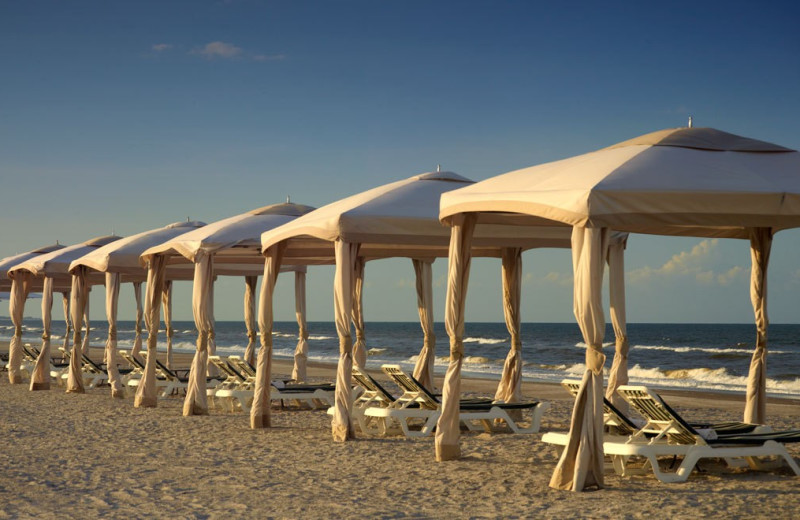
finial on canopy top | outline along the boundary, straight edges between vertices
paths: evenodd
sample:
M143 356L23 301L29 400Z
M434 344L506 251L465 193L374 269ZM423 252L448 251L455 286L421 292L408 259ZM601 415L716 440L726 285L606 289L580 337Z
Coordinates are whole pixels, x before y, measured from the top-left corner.
M692 116L689 116L688 121L688 128L692 128L693 125Z
M441 165L439 164L437 164L437 172L440 172L441 170Z
M287 195L286 199L286 203L289 204L291 203L290 199L290 195Z
M190 222L190 218L191 217L187 216L187 222Z

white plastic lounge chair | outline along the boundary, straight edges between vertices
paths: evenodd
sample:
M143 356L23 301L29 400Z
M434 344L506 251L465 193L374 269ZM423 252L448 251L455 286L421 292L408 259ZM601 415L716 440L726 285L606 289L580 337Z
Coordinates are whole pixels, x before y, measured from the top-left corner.
M209 356L209 361L217 367L226 378L218 385L214 388L208 388L208 395L213 396L212 403L218 400L227 404L227 408L234 412L240 409L247 412L250 408L254 397L254 379L242 373L231 363L218 356Z
M717 435L711 430L706 439L694 428L685 421L655 393L642 386L621 386L618 391L632 406L646 414L647 424L627 440L605 440L604 453L613 457L615 470L622 475L629 474L627 464L629 457L644 457L658 479L663 482L679 482L686 481L699 460L703 458L745 459L752 469L763 470L776 468L776 463L760 461L758 457L776 457L777 464L784 460L796 475L800 475L800 468L782 444L788 442L800 442L800 430L782 432L756 433L732 435ZM683 456L683 461L674 472L662 471L658 461L659 456Z
M92 388L108 383L108 376L107 371L92 361L86 354L82 354L82 361L81 376L85 387ZM58 373L62 385L66 385L66 382L69 376L69 366L63 372L51 370L51 376ZM72 352L67 350L60 346L59 349L63 354L65 359L71 359Z
M604 420L608 433L619 435L632 435L647 423L646 421L633 419L618 409L614 404L603 397L604 413ZM764 433L771 431L771 427L754 424L730 421L717 423L702 423L690 422L691 427L700 430L714 430L717 435L751 433L755 432ZM574 396L577 396L581 384L579 380L563 379L560 384Z
M364 415L368 417L378 417L390 419L398 424L405 435L411 437L424 437L432 434L441 411L441 404L437 397L423 386L412 376L404 372L399 365L385 365L381 368L404 392L393 405L385 408L379 407L370 407L364 410ZM504 403L481 399L479 400L460 400L460 420L469 430L493 432L497 431L494 425L495 421L506 424L513 433L535 433L539 431L542 416L550 403L529 402L525 403ZM530 410L532 416L527 427L523 426L509 416L508 410ZM422 423L418 430L413 427L415 423Z
M273 381L269 397L273 400L280 400L282 409L286 407L288 403L294 403L297 407L326 408L334 405L334 392L335 388L333 384L305 384L301 385L283 381ZM238 356L229 356L228 361L234 368L245 374L255 388L256 369L246 361Z

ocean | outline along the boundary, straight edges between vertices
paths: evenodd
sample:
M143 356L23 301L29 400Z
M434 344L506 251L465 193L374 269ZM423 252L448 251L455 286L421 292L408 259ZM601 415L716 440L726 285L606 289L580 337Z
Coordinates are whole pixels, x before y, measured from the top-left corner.
M631 382L662 388L697 389L744 393L750 360L755 340L755 327L751 324L628 324L629 351L629 373ZM583 373L584 345L576 323L524 323L521 327L524 365L523 378L530 381L557 382L566 377L580 377ZM767 390L770 395L800 397L800 325L770 325L767 370ZM412 368L422 344L422 333L418 322L367 322L366 329L369 367L378 367L384 363L398 363L408 369ZM509 336L504 323L467 323L464 342L465 354L464 375L499 378L509 346ZM333 322L309 322L309 360L335 364L338 359L338 340ZM242 354L247 343L246 330L242 321L216 323L217 352L221 355ZM291 359L296 343L297 324L293 322L277 322L274 327L274 357ZM196 333L192 321L174 321L175 334L173 344L175 351L194 352ZM446 371L449 342L443 323L436 323L435 328L437 339L436 372L442 374ZM38 345L42 330L40 320L31 318L24 321L24 341ZM133 345L134 321L119 321L119 348L130 349ZM106 335L105 323L99 320L92 324L91 341L93 345L103 345ZM613 332L609 324L606 333L606 368L610 367L613 354ZM11 340L13 327L9 318L0 319L0 340ZM64 322L53 320L52 343L57 346L63 339ZM163 333L160 337L159 348L166 349Z

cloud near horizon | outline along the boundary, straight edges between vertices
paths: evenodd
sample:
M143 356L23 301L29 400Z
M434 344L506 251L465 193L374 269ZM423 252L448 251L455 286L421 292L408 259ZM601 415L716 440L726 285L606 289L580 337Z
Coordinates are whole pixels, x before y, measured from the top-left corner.
M163 43L159 43L157 44L153 44L150 49L156 52L162 52L170 49L173 47L171 44Z

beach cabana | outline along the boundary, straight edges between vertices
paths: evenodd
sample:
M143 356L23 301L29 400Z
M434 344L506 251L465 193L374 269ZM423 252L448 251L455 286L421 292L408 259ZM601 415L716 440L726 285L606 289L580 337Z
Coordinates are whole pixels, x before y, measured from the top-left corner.
M137 305L136 336L132 354L136 355L141 345L141 321L142 317L141 298L141 285L146 279L147 271L140 263L140 255L149 247L203 226L204 222L192 221L175 223L120 239L93 250L70 263L69 271L75 277L85 277L90 273L103 273L105 278L106 298L106 313L109 326L105 354L110 387L113 397L121 398L125 396L124 388L117 367L117 314L120 283L133 282ZM168 267L165 277L170 286L165 288L162 299L168 309L171 304L171 281L176 280L191 280L194 271L180 265ZM172 330L171 321L171 314L165 314L165 323L168 341L167 350L168 367L170 366Z
M263 270L263 258L260 253L260 237L262 232L284 224L312 210L311 207L288 202L267 206L219 221L148 248L141 256L141 261L147 263L153 273L163 264L170 268L181 265L193 270L193 288L192 305L195 322L198 332L197 349L192 363L183 411L184 415L207 414L206 376L208 367L208 356L215 352L214 331L213 285L216 275L245 276L245 321L249 341L246 356L252 359L252 351L255 338L255 290L257 277ZM286 271L296 271L296 294L301 343L308 339L305 324L305 267L295 268L287 266ZM142 403L155 403L155 387L153 386L152 400L149 396Z
M408 258L413 261L417 282L418 309L425 339L413 374L427 385L432 386L435 339L433 329L431 264L435 258L448 256L449 231L438 222L439 197L445 192L470 185L474 182L452 172L437 171L414 176L375 188L329 204L290 223L263 234L261 238L262 251L266 257L260 301L261 347L259 351L255 400L251 409L251 427L269 427L269 382L271 367L272 294L275 273L283 262L294 264L335 264L334 295L335 321L340 347L332 430L335 441L343 441L352 438L351 419L351 375L353 362L363 369L366 359L364 324L361 299L365 263L371 260L396 257ZM519 318L514 300L518 302L521 251L536 247L569 247L568 233L558 228L535 229L501 225L486 225L474 238L470 247L474 256L503 258L506 321L509 327L512 345L498 392L505 401L519 400L519 384L521 361L519 334ZM356 328L356 342L353 346L350 325L351 319Z
M46 326L42 336L49 336L49 309L52 303L52 293L56 286L63 288L70 284L71 299L70 309L73 326L73 343L67 387L67 392L83 393L84 389L81 374L83 346L88 347L89 325L88 294L91 286L104 283L104 277L98 273L91 276L87 276L83 284L77 285L68 270L71 262L93 250L121 238L113 234L93 239L83 243L61 248L47 253L35 256L9 269L8 276L12 278L13 289L10 305L14 305L14 314L18 314L20 323L27 293L24 289L35 278L41 279L43 286L43 322ZM37 360L31 384L31 389L40 389L49 388L50 349L48 344L44 344ZM11 347L15 350L15 359L20 359L21 340L16 335ZM82 343L81 337L82 322L86 327L86 335Z
M42 314L43 324L42 347L49 350L50 340L50 312L52 305L52 296L53 286L51 281L46 288L43 279L27 277L24 281L15 285L7 272L13 267L37 256L55 251L64 247L63 245L55 244L4 258L0 262L0 293L8 292L8 299L10 303L9 312L14 328L14 332L9 350L9 379L12 384L18 384L23 382L22 376L20 372L22 354L21 349L22 324L25 300L31 292L42 292ZM67 324L66 339L69 335L68 303L64 311ZM31 387L32 391L40 388L32 383ZM68 286L65 290L64 300L67 299Z
M600 297L604 253L610 230L663 235L749 239L752 259L751 294L757 329L756 345L751 363L744 417L745 422L764 423L767 313L766 308L766 272L773 234L780 230L800 226L800 155L794 150L712 129L691 127L657 131L595 152L503 174L442 197L440 218L453 226L454 239L466 240L469 222L510 220L532 226L571 226L574 276L574 311L587 346L585 374L573 413L569 440L549 485L557 488L577 490L603 485L602 410L602 343L605 323ZM436 438L437 452L456 457L458 433L440 420ZM463 290L458 282L447 288L451 295ZM451 266L463 261L458 254L450 258Z

